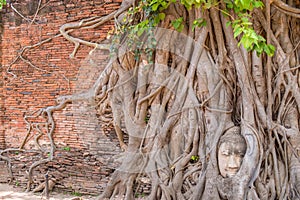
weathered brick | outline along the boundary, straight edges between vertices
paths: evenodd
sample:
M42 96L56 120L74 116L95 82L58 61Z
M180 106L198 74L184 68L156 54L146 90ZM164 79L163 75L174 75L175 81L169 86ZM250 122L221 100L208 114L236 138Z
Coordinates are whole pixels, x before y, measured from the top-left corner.
M75 58L71 59L69 56L74 48L74 44L61 37L54 38L49 42L24 52L23 57L32 63L34 67L19 59L14 62L16 56L20 53L22 48L28 45L32 45L59 34L59 29L63 24L80 20L88 17L105 15L118 8L122 0L112 0L105 2L100 0L96 1L83 0L68 4L60 0L52 0L40 10L33 23L23 20L9 8L1 10L3 28L1 34L1 42L0 59L1 65L0 78L1 82L0 87L0 149L12 147L18 148L26 136L27 130L27 125L24 120L24 114L29 114L47 106L56 105L55 97L62 95L67 95L90 88L96 79L108 57L107 53L97 50L90 56L89 52L92 48L84 46L80 47ZM110 158L120 152L116 136L107 138L106 134L115 134L101 129L95 114L88 102L70 104L63 110L55 112L56 129L53 135L57 148L54 160L38 167L34 170L34 185L43 180L43 175L49 170L52 176L61 180L57 187L67 191L82 188L83 192L90 193L99 193L105 186L108 180L107 176L111 173L111 168L116 168ZM13 172L21 187L26 187L26 181L25 172L35 160L40 159L40 154L27 152L26 154L10 154L13 160ZM110 22L100 28L81 31L73 31L73 35L89 41L99 41L105 39L107 31L111 29L114 23ZM26 17L33 19L37 1L33 0L15 0L14 4ZM37 148L32 139L38 134L36 129L31 134L25 148ZM40 139L42 148L49 147L49 140L45 133ZM9 180L8 176L4 175L5 170L0 171L0 180L5 182ZM27 118L32 122L45 122L43 117L37 119ZM61 150L65 147L70 147L70 151ZM0 162L0 168L5 169L4 164ZM12 74L8 73L8 67Z

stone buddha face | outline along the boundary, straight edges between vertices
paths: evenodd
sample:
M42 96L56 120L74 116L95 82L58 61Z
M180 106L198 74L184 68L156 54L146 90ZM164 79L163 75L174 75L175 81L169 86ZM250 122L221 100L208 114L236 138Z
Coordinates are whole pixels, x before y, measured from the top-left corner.
M220 174L224 177L233 177L239 170L243 160L243 158L245 154L247 146L244 138L240 133L240 128L236 126L235 126L226 131L220 139L218 147L218 163Z

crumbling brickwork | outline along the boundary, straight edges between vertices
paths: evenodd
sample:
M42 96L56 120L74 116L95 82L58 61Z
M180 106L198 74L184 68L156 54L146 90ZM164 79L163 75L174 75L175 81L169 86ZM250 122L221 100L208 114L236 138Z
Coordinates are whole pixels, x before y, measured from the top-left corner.
M63 24L77 21L89 17L106 15L119 7L121 0L106 1L100 0L54 0L50 1L42 0L40 5L37 0L14 0L11 7L6 7L2 10L1 17L2 26L1 31L1 42L0 61L2 66L0 70L0 149L9 148L19 148L27 134L28 126L23 117L35 112L41 108L55 104L55 100L58 96L72 94L89 88L107 62L108 52L96 50L89 54L92 49L81 45L74 59L69 57L75 46L59 35L59 29ZM58 150L63 152L61 157L35 170L35 174L47 171L58 171L65 174L59 185L60 189L74 190L85 188L85 184L90 183L82 193L97 193L107 181L107 177L113 168L113 158L121 152L116 137L111 129L103 130L102 125L96 118L95 105L91 100L86 102L77 102L54 114L56 122L56 128L53 136ZM95 29L87 29L83 31L74 31L71 35L90 41L99 42L105 40L108 31L112 29L112 22ZM25 173L19 173L30 167L30 162L14 158L15 154L9 154L14 164L14 175L21 186L27 182ZM38 135L38 127L33 127L25 146L26 149L38 149L34 141L34 137ZM32 46L49 38L53 38L47 42L30 49L26 49L20 58L18 56L26 46ZM40 139L42 145L49 146L49 140L44 134ZM1 182L7 182L9 178L5 179L5 174L1 173ZM35 179L36 184L41 181L41 177L36 174ZM65 163L70 157L74 158L69 163ZM75 172L70 174L67 169ZM72 151L62 151L67 148ZM1 161L1 168L5 163ZM94 173L98 168L102 170ZM84 169L90 169L86 173ZM72 156L73 151L77 154ZM80 161L84 160L84 164Z
M1 66L0 69L0 149L4 149L5 147L5 138L4 122L4 98L3 89L4 83L3 70L3 66ZM4 25L0 24L0 46L2 46L2 40L3 26ZM0 61L2 64L2 48L0 48ZM0 19L2 22L2 15L0 15Z

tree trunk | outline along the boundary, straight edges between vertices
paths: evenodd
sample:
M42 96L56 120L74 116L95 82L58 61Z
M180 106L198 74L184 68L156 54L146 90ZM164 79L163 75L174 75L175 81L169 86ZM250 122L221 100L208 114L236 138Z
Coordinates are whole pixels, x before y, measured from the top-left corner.
M260 30L278 50L272 59L264 55L258 56L255 51L249 52L239 45L231 27L227 27L228 18L220 13L222 5L216 5L203 13L194 8L187 10L180 4L173 4L165 11L166 16L160 27L153 31L157 45L151 58L147 58L147 43L142 48L133 48L126 43L131 38L124 38L120 45L123 51L117 51L114 69L118 75L115 89L110 91L112 96L118 98L119 106L112 105L117 133L119 133L120 122L124 121L125 131L129 136L127 152L129 156L123 160L127 167L118 169L115 173L119 174L125 171L127 175L119 182L119 186L111 186L102 194L101 198L111 198L117 190L119 195L131 199L135 189L134 184L130 184L133 188L115 189L122 186L123 181L142 176L148 177L151 181L152 188L149 199L276 199L295 198L299 196L298 146L299 142L299 77L299 45L299 37L291 39L291 34L297 35L298 30L286 26L290 20L299 25L298 21L272 7L270 15L273 19L265 18L261 10L255 10L254 14L255 29ZM230 177L223 177L220 173L220 167L218 161L219 141L223 134L233 127L240 127L240 133L245 140L247 148L235 174ZM186 20L181 34L173 30L170 23L180 15ZM188 21L196 20L195 16L204 18L208 25L194 30ZM266 25L279 17L284 22L271 24L269 30ZM131 56L136 49L142 53L140 57ZM150 35L144 34L138 39L142 40ZM127 162L135 163L134 167Z
M111 176L111 180L99 199L112 198L134 199L138 189L138 180L142 177L148 180L151 185L151 193L147 194L149 199L285 199L300 199L300 166L299 159L300 139L299 128L300 94L299 86L300 44L299 11L296 0L287 3L276 0L271 4L266 0L264 10L256 9L250 12L255 29L277 48L274 57L269 57L265 54L258 56L256 51L248 51L243 46L238 44L241 36L236 37L231 26L226 25L231 18L237 17L235 13L225 11L224 2L213 4L207 9L193 7L186 9L181 3L171 3L163 12L164 17L158 24L156 28L152 27L153 16L149 15L140 2L123 1L121 8L112 14L98 21L87 20L77 24L61 27L62 34L76 45L73 55L80 44L96 45L76 40L68 35L68 29L90 27L92 23L101 24L114 17L117 31L113 41L112 55L109 63L88 93L61 98L58 106L40 112L49 114L58 109L63 109L65 104L77 100L82 100L85 95L90 94L99 102L98 112L99 116L108 110L104 109L109 101L113 116L113 124L121 146L126 151L120 166ZM194 20L204 19L207 25L194 28ZM128 134L128 142L124 140L123 134ZM137 6L137 13L132 10L133 4ZM222 157L226 162L219 163ZM183 20L178 23L180 16ZM182 31L175 31L176 27ZM139 31L134 32L137 26ZM49 123L54 127L54 122Z

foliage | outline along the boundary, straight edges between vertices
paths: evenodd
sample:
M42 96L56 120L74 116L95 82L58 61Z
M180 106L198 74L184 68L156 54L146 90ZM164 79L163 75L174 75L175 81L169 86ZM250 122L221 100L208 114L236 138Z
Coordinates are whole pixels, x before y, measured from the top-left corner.
M79 192L76 191L72 192L72 196L73 195L77 197L81 197L83 195Z
M17 180L15 184L15 186L19 186L20 184L21 183Z
M145 118L145 122L148 123L150 118L151 117L147 116Z
M63 146L63 150L68 151L70 151L70 147L69 146L65 146L64 148Z
M2 9L5 4L6 6L6 0L0 0L0 9Z
M197 8L203 7L201 8L205 9L209 9L214 5L218 4L218 2L217 1L207 0L208 1L204 0L181 0L181 4L183 4L188 10L192 8L194 5Z
M199 160L199 156L195 155L191 156L191 160L190 158L191 162L197 162Z
M194 20L192 29L194 30L196 27L201 27L206 26L207 23L205 19L201 18L197 18L199 19Z
M135 196L135 198L144 198L146 195L143 193L136 193Z
M80 100L90 100L92 90L97 102L97 114L104 116L105 121L112 121L121 147L125 152L121 166L114 170L110 182L99 199L112 198L116 195L132 200L138 190L137 179L142 176L146 182L151 182L151 192L148 199L241 199L246 198L277 199L294 199L299 196L299 185L300 175L296 169L300 167L297 155L290 154L293 149L299 149L299 138L294 136L299 133L299 75L297 55L299 40L289 41L281 38L292 39L292 35L299 35L299 30L289 29L289 23L275 23L281 16L272 15L266 20L261 9L263 5L261 1L237 0L230 2L208 1L186 1L181 4L172 5L173 1L159 0L143 0L139 2L134 1L106 17L105 23L117 16L115 34L113 39L115 54L110 60L92 88L83 93L66 96L55 106L43 108L38 117L47 116L47 127L51 127L50 134L55 128L52 112L66 108L67 104ZM222 135L231 126L238 126L235 132L242 133L249 149L243 156L238 153L239 161L234 171L227 175L220 174L220 164L226 164L218 159ZM255 31L251 21L252 17L262 25L262 34L284 34L277 38L270 38L277 46L278 54L272 59L265 56L258 57L253 54L244 54L243 50L235 45L241 45L250 51L255 50L259 54L265 52L269 55L273 55L274 47L266 44L266 39ZM67 33L77 29L83 29L99 22L97 19L94 23L82 21L77 23L75 28L61 29L64 37L75 43L78 49L78 42ZM145 62L144 55L155 58L156 63ZM28 189L32 181L32 166L28 176ZM111 106L112 115L106 116L107 110L101 108ZM189 30L182 34L177 34L170 26L178 30ZM53 155L55 144L51 143L51 154ZM263 25L271 22L271 30ZM207 22L208 27L193 31L198 27L205 26ZM162 28L155 32L155 25ZM274 198L263 195L271 193ZM48 162L53 156L42 161ZM222 23L229 20L226 27ZM126 133L129 139L123 138ZM163 44L162 48L156 43Z
M161 12L168 7L171 1L160 0L156 0L150 1L145 0L140 2L136 7L131 7L126 14L121 23L114 31L109 33L114 35L112 41L111 52L116 52L118 48L118 44L122 42L120 37L125 33L127 34L127 44L128 48L134 52L135 56L135 60L139 60L141 53L145 53L148 57L149 63L152 63L152 59L153 51L156 45L156 41L154 38L153 30L161 21L165 19L165 13ZM146 19L136 24L134 22L139 14L144 13ZM144 35L147 37L145 42L142 37Z
M225 0L226 5L227 9L233 9L237 16L236 18L228 14L230 11L224 12L224 13L230 16L232 20L227 23L227 26L231 25L234 33L234 37L237 38L240 36L239 46L242 44L248 51L255 50L259 56L263 52L270 56L274 56L275 48L273 45L267 44L265 38L255 32L252 25L252 22L250 22L251 16L249 13L253 11L256 8L260 9L265 5L260 0L256 1L248 0L234 0L236 1Z
M181 17L177 19L173 21L172 20L172 24L175 29L180 32L182 31L184 27L183 22L183 17Z
M247 51L255 50L259 56L263 52L270 56L274 56L275 48L272 44L266 44L266 39L262 36L256 33L252 26L251 17L251 13L255 8L260 9L264 6L263 2L259 0L237 0L233 1L229 0L225 0L226 8L227 9L222 12L232 20L227 23L227 26L231 25L234 32L234 37L239 39L239 46L242 44ZM116 36L129 30L129 38L132 38L132 43L139 40L138 38L145 32L149 34L153 28L157 26L161 21L165 19L165 15L163 12L174 0L142 0L137 7L129 9L127 15L122 21L129 23L133 22L134 17L137 13L144 12L146 19L137 24L127 26L123 24L117 32ZM219 4L221 2L210 0L181 0L180 3L184 5L189 11L194 5L197 9L201 7L204 10L210 9ZM172 21L172 25L177 31L181 32L184 27L184 20L182 16ZM207 26L204 18L199 18L193 21L193 30L197 27ZM232 9L236 16L233 16L229 14ZM154 47L153 42L150 42L150 48Z

